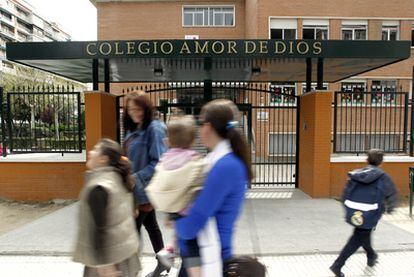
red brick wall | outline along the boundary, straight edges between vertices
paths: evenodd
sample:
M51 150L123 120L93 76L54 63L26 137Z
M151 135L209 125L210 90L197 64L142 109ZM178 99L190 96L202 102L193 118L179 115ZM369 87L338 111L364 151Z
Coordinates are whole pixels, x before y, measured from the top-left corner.
M22 162L2 162L0 165L0 197L14 200L37 201L47 201L53 199L74 199L78 198L79 193L83 185L83 179L85 168L85 162L75 162L71 163L67 162L40 162L36 163Z
M352 170L356 168L361 168L367 165L364 163L346 163L336 162L330 164L331 176L331 184L330 197L340 197L347 179L347 173ZM381 168L390 175L396 186L400 195L403 196L407 196L409 192L409 184L408 169L410 166L414 166L414 163L392 162L382 164Z

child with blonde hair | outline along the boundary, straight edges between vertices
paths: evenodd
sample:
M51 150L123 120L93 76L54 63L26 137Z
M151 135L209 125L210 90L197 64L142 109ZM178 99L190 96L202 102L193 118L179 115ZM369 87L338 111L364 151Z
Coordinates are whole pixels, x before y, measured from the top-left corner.
M182 116L170 122L167 127L168 131L168 144L170 148L161 158L155 169L155 173L150 183L146 189L146 192L156 210L168 213L171 220L185 215L185 211L189 206L202 186L204 175L205 162L201 155L191 149L196 137L196 123L194 117L190 116ZM181 249L185 254L183 260L188 273L192 277L200 276L200 271L201 261L197 239L182 241L186 249ZM158 259L167 266L171 266L171 257L173 257L174 247L170 246L162 250L157 255Z

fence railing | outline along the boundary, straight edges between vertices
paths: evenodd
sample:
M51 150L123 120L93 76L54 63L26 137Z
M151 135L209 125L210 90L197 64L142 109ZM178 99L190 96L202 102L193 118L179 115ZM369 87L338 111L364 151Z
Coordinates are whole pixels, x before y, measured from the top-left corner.
M84 105L82 104L81 93L72 91L68 88L61 87L58 89L51 89L41 92L36 89L25 91L20 90L2 94L3 103L1 116L2 126L2 136L3 148L9 153L80 153L84 147L85 134L84 131Z
M363 153L372 148L378 148L387 153L408 153L409 106L408 93L402 92L335 92L333 110L334 115L333 138L333 153Z

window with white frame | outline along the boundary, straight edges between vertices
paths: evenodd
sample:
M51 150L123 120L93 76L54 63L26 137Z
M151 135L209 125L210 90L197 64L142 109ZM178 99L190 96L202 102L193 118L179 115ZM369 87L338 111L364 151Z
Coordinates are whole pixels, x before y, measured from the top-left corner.
M303 39L322 40L326 40L328 39L329 27L329 20L309 20L305 19L304 21L303 19Z
M235 7L233 6L183 6L183 26L188 27L218 26L235 26Z
M270 99L269 100L270 105L281 105L294 104L296 101L296 85L294 82L290 82L282 83L274 82L270 84L270 91L271 91L269 95Z
M342 22L342 39L345 40L366 40L367 38L367 25L368 25L367 21L361 20L362 21L354 20L350 20L348 21L346 20Z
M397 21L384 21L382 27L382 40L387 41L393 41L398 40L399 32L399 22Z
M293 40L297 38L297 20L295 19L271 19L270 24L270 38L273 39L282 39L289 40L289 39Z
M306 83L302 83L302 94L303 94L307 93L306 88ZM317 89L316 90L317 86L317 83L311 83L311 91L316 91ZM322 89L320 90L328 90L329 86L328 83L323 83Z
M396 97L395 93L397 90L397 81L395 80L373 80L372 82L371 93L372 91L371 98L371 102L374 104L385 104L394 103L395 101L395 97Z
M402 149L400 149L402 135L396 134L368 134L355 133L351 134L336 134L337 143L336 150L340 152L364 152L370 149L376 148L377 149L381 149L387 152L397 152Z
M292 156L296 154L296 133L269 133L268 150L269 155L283 155L287 156L292 155Z
M342 82L341 87L341 91L346 93L341 94L342 97L341 102L344 103L351 103L360 104L364 103L365 100L364 93L366 90L366 82L362 81L352 81L350 82Z

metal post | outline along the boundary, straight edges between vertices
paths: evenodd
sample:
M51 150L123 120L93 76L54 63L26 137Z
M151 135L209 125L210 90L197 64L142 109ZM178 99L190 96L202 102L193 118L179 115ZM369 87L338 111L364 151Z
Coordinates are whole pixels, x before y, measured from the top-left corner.
M300 102L301 98L299 97L296 98L297 103L296 112L296 149L295 158L296 162L295 169L295 188L299 188L299 167L300 161L299 152L300 146L300 129L301 131L300 124Z
M312 59L310 58L306 58L306 92L310 92L312 88L311 89L312 77Z
M323 88L323 77L324 73L323 71L324 67L324 63L323 58L318 58L317 65L317 90L322 90Z
M79 152L82 153L82 137L83 139L82 132L82 126L81 121L82 117L81 102L80 92L77 92L76 97L77 95L77 100L78 118L77 126L78 128L78 140ZM63 156L63 153L62 154Z
M204 99L205 103L206 103L212 100L212 80L210 79L208 80L204 80Z
M410 156L414 157L414 67L413 65L412 74L412 83L411 102L411 116L410 133L410 148L409 152Z
M104 62L104 88L105 92L110 93L110 70L109 59L105 59Z
M5 115L4 106L3 87L0 87L0 109L1 123L2 139L1 137L2 149L2 156L5 157L7 156L5 142L6 144L6 136L5 131L6 133L5 122Z
M99 90L99 63L98 59L93 59L92 64L92 74L93 90L95 91Z
M334 123L333 138L333 153L336 153L337 149L337 116L338 102L338 98L339 92L335 92L334 95L334 118L333 125Z
M409 167L409 215L411 219L412 217L412 210L413 202L414 184L414 167Z

